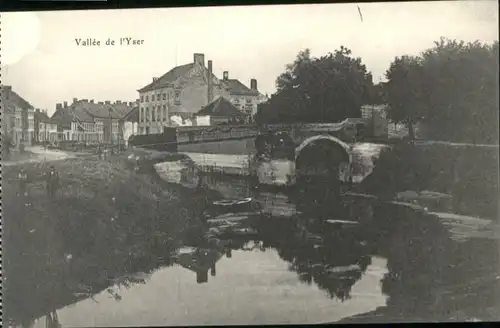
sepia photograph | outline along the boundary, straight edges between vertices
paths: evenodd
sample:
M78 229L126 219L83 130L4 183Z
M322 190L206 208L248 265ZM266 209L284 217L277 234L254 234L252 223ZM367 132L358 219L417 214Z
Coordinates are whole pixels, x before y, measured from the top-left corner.
M494 0L456 1L364 2L277 5L28 11L0 12L1 156L1 221L2 327L21 328L375 323L438 322L500 322L499 65L499 3Z

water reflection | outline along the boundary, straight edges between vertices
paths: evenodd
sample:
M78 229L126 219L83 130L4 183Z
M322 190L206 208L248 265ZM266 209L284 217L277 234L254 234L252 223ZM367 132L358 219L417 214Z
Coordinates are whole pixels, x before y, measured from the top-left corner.
M473 237L461 243L453 239L453 232L435 215L416 211L408 206L376 202L366 198L329 196L327 189L299 190L294 193L272 193L251 189L244 180L220 179L216 184L214 197L226 201L208 202L197 224L190 226L178 240L169 244L144 243L144 235L128 236L126 257L124 251L113 255L113 250L105 252L106 260L101 259L95 267L86 266L51 266L38 269L26 262L10 267L6 289L6 312L19 322L47 316L47 322L60 321L53 309L58 309L61 320L72 326L94 324L90 318L97 310L103 318L95 323L117 325L128 317L139 324L159 325L170 324L308 323L339 320L346 316L364 313L367 321L373 321L376 313L386 321L451 319L458 308L471 317L477 315L477 307L487 308L495 305L499 259L497 241ZM149 300L148 311L133 308L133 299ZM168 304L173 318L166 320L157 302ZM36 278L27 273L35 270L39 275L47 269L53 270ZM184 291L173 297L174 284ZM99 302L99 310L92 306L92 297ZM317 304L316 308L308 307L302 302ZM97 252L91 256L97 258L105 254ZM298 309L307 309L301 318ZM225 312L224 306L229 307L233 312ZM114 302L121 305L111 305L109 295Z

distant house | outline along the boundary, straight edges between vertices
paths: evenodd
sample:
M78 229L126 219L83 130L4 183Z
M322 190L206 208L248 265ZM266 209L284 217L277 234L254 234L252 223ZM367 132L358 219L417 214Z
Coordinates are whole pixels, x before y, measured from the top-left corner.
M39 143L49 141L53 142L58 140L58 134L57 123L52 120L48 115L46 110L36 109L34 115L34 141Z
M51 119L58 124L58 129L60 140L65 140L78 141L90 143L122 143L124 139L124 119L137 105L133 102L125 102L117 101L113 103L109 101L101 102L96 102L86 99L79 100L75 97L72 104L65 103L56 105L56 110Z
M133 135L137 135L138 133L139 112L139 108L138 105L137 105L132 108L132 110L123 117L123 138L126 146L128 146L128 142L129 138Z
M212 63L210 59L206 68L204 54L195 53L193 57L193 62L172 69L160 77L154 77L151 83L138 90L140 98L139 129L139 134L159 133L163 132L163 126L171 126L170 117L178 116L184 119L192 119L202 106L206 106L219 96L223 96L232 102L235 107L248 114L255 114L259 103L263 102L268 99L257 90L257 79L250 79L251 88L247 87L237 79L229 79L229 73L225 70L222 81L212 73Z
M34 135L34 107L27 101L18 94L12 90L12 86L1 86L1 104L3 112L2 119L2 133L11 138L15 146L18 147L21 143L25 145L31 145Z
M387 110L387 105L364 105L361 107L362 119L366 122L367 128L367 132L370 136L377 137L388 137L389 131L388 133L389 127L386 110Z
M220 96L214 100L210 103L203 107L196 115L196 123L202 121L209 124L196 124L199 125L213 125L227 123L245 123L249 119L250 114L244 113L239 110L235 105L225 98Z

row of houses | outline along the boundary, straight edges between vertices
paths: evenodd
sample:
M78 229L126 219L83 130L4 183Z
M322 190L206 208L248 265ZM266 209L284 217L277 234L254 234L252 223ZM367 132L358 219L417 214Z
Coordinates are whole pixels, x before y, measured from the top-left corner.
M223 78L219 79L213 72L213 63L210 59L205 66L205 54L195 53L191 63L175 67L159 77L153 77L152 82L137 90L139 97L135 102L109 101L98 101L74 98L71 103L65 102L57 104L53 115L49 116L46 110L37 109L13 90L11 86L2 86L2 109L4 113L3 134L10 137L15 146L22 144L29 145L36 142L70 140L91 143L125 143L132 134L145 134L162 133L165 127L184 125L207 125L249 122L256 113L258 104L267 101L268 97L258 91L256 79L250 79L250 88L237 79L230 79L228 70L223 72Z
M17 148L22 144L28 146L34 143L62 141L79 141L87 143L127 143L130 136L137 133L138 115L138 102L107 101L101 102L85 99L79 100L75 97L70 105L66 102L57 104L53 115L49 116L46 110L35 108L17 93L12 90L12 86L2 86L2 135L8 137Z

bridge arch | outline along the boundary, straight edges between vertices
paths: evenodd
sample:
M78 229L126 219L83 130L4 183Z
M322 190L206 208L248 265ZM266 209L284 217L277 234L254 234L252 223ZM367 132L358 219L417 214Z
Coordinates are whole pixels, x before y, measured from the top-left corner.
M326 135L318 135L306 139L296 148L295 165L296 178L301 181L315 181L321 184L325 183L330 185L336 181L347 181L352 161L351 149L349 145L334 136Z
M352 162L352 155L350 146L336 137L329 135L315 135L317 136L310 137L306 139L296 148L295 153L295 160L297 161L301 153L306 147L310 147L319 141L326 143L330 143L334 147L339 147L343 150L350 165Z

